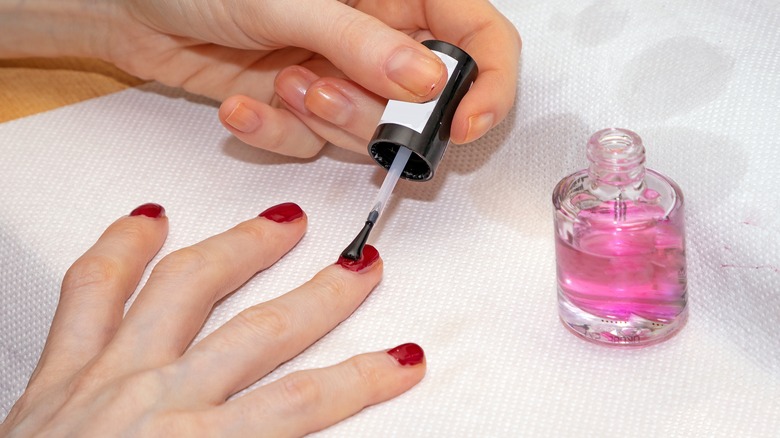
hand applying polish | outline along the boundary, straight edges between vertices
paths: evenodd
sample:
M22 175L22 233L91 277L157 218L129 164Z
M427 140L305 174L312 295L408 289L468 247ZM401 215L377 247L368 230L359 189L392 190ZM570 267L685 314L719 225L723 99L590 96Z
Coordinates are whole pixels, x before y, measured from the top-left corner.
M384 208L399 178L403 176L407 179L421 181L430 180L439 164L449 143L452 121L458 106L477 76L478 68L473 59L462 49L442 41L430 40L422 43L437 55L447 67L447 84L441 94L431 101L417 104L390 100L368 146L369 153L379 165L388 168L388 172L374 204L362 229L342 253L342 257L356 260L361 257L362 250L372 229Z
M438 39L459 43L479 64L482 71L453 119L451 133L452 143L461 144L476 141L504 119L513 105L516 93L521 42L515 27L494 8L488 0L426 0L411 3L404 0L369 0L355 3L355 8L367 18L349 21L349 29L339 30L321 39L331 45L338 54L320 52L315 56L280 70L276 77L270 106L257 97L257 93L237 94L225 100L220 111L220 117L231 132L246 143L289 155L309 157L317 154L324 144L329 143L363 154L388 99L424 103L439 94L445 85L441 66L418 41ZM255 112L258 122L250 131L234 128L224 120L239 104ZM236 116L237 126L245 119ZM426 89L430 92L422 98L420 93ZM392 32L385 32L384 26L393 28Z

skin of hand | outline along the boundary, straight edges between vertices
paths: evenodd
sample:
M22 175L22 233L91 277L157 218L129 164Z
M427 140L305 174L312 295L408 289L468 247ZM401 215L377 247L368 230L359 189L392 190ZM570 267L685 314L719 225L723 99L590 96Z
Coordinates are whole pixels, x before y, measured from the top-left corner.
M161 205L146 204L114 222L97 241L65 274L60 299L41 358L25 391L0 427L0 436L298 436L327 427L370 405L395 397L420 382L425 372L424 352L415 344L406 344L384 351L362 354L327 368L298 371L234 398L230 398L300 352L351 314L381 279L382 261L375 249L367 246L361 261L339 260L293 291L246 309L196 344L189 346L216 302L288 253L304 235L308 219L298 205L288 203L275 206L219 235L162 257L125 315L123 306L136 287L146 266L162 246L168 232L168 220Z
M479 76L459 106L453 121L451 140L459 144L476 140L505 118L514 103L521 41L516 28L486 0L175 0L160 2L137 0L98 2L87 0L0 0L0 49L0 56L94 56L108 61L134 75L185 89L223 102L218 116L227 129L246 143L288 155L306 157L317 154L326 141L364 154L387 99L422 102L435 98L446 83L446 66L419 41L434 38L453 43L468 52L478 63Z

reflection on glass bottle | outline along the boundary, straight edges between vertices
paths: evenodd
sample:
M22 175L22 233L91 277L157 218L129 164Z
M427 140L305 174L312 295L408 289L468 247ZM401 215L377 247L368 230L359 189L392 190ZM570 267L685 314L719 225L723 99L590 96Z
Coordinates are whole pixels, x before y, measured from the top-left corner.
M587 155L590 166L561 180L553 192L557 269L559 315L566 326L576 334L594 342L618 346L645 346L665 340L683 326L687 318L687 292L683 200L682 192L672 180L645 167L645 152L640 136L628 130L612 128L596 132L587 143Z

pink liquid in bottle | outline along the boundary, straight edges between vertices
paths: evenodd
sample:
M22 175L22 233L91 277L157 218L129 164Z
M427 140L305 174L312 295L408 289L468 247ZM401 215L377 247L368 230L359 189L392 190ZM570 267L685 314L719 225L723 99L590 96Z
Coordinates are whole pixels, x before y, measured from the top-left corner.
M591 164L589 168L575 173L561 180L554 190L555 226L559 314L564 324L574 333L593 342L618 346L645 346L665 340L683 326L687 317L685 242L682 192L674 182L660 174L644 167L644 148L640 138L631 131L611 128L596 132L589 141L587 154Z

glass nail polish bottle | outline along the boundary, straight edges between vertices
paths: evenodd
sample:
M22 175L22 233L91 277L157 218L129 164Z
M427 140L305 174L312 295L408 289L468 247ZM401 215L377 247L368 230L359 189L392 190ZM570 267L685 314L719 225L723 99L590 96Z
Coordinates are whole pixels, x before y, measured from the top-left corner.
M553 191L559 314L566 327L576 334L588 340L605 345L635 347L650 345L667 339L683 326L687 318L687 291L683 199L681 189L670 179L645 167L645 151L640 137L634 132L623 129L610 128L594 133L587 144L587 156L591 166L562 179Z

